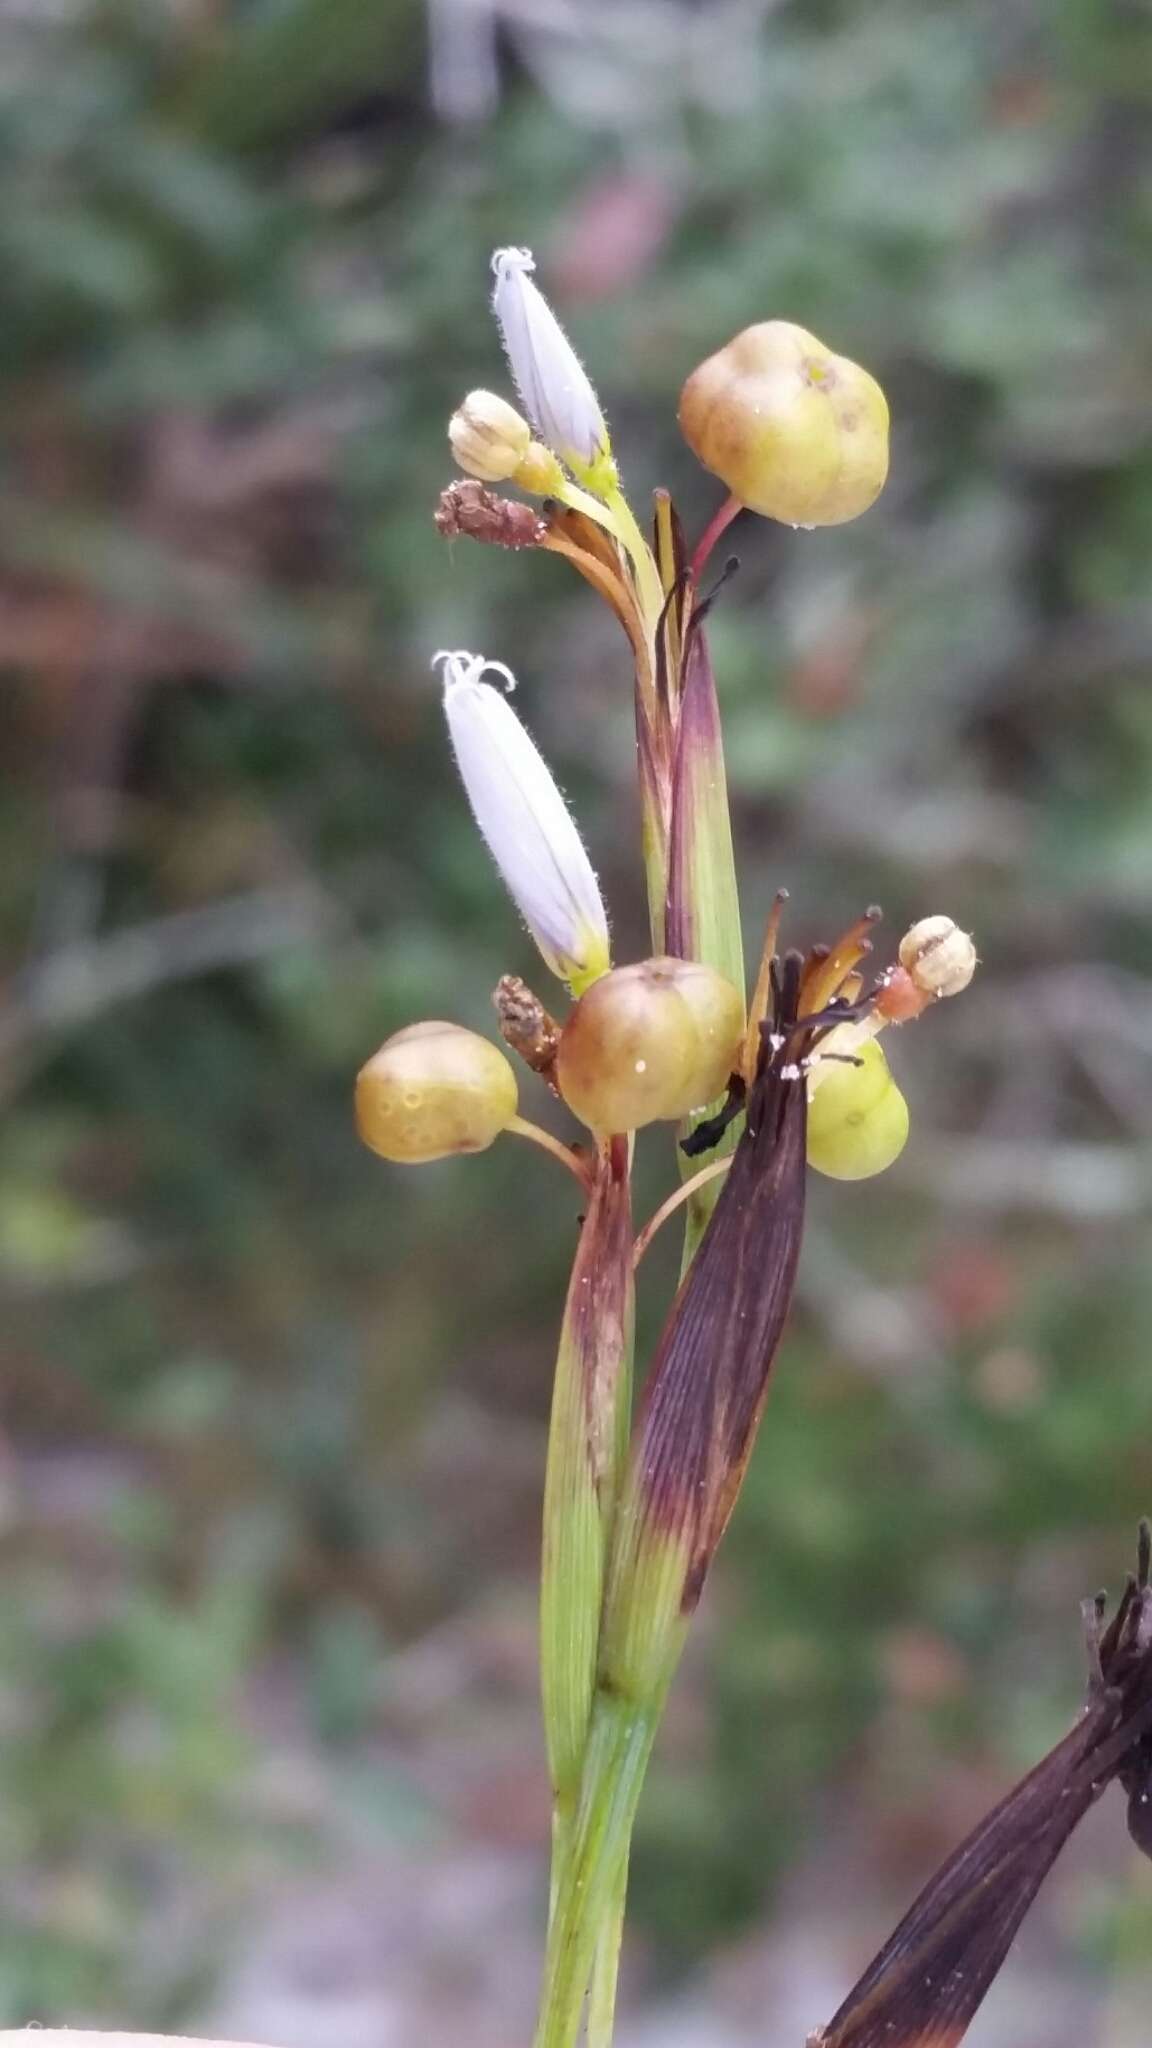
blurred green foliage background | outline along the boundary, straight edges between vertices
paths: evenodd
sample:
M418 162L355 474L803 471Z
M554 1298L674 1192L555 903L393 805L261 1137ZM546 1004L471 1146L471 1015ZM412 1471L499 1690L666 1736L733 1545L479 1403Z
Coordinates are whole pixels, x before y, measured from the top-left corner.
M1152 1503L1152 598L1152 27L1139 0L884 1L612 0L579 6L362 0L5 0L0 9L0 919L0 1265L5 1433L0 1479L0 2020L174 2022L205 2011L285 1882L482 1843L542 1855L547 1820L531 1678L533 1581L550 1352L575 1225L569 1189L522 1147L405 1176L357 1149L348 1109L355 1068L393 1028L425 1014L490 1026L490 987L535 961L478 849L447 755L430 655L464 645L503 659L595 849L624 958L644 948L626 655L612 622L558 562L439 541L430 514L451 473L443 423L466 388L506 383L486 305L490 248L525 243L600 387L634 503L663 482L697 530L718 498L675 434L678 385L698 359L755 318L791 317L874 369L894 405L893 479L863 523L815 535L739 523L740 573L714 619L749 945L780 883L801 943L882 900L893 939L915 915L945 909L977 934L984 968L970 995L896 1044L914 1135L900 1167L868 1189L816 1186L800 1299L751 1476L669 1724L640 1828L634 1914L649 1986L770 1916L788 1874L855 1847L874 1939L965 1824L1068 1723L1080 1693L1076 1600L1123 1571L1136 1515ZM1087 1980L1148 1951L1152 1897L1120 1859L1068 1908L1062 1935ZM673 1277L671 1244L646 1267L641 1320L650 1339ZM641 1172L648 1202L671 1183L668 1146L652 1141Z

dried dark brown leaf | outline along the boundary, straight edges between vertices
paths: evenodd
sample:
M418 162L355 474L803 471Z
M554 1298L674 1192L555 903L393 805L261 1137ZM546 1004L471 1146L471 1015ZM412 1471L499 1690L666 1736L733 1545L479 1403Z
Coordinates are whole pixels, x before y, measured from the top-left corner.
M685 1543L690 1559L682 1606L693 1607L738 1494L790 1306L801 1242L805 1203L806 1089L796 1044L794 1006L766 1043L762 1069L749 1095L747 1122L707 1231L677 1297L656 1353L638 1425L635 1463L642 1478L645 1518ZM791 976L793 1006L799 963Z
M1102 1608L1096 1604L1089 1632L1092 1671L1088 1703L1078 1724L979 1824L932 1878L826 2027L811 2038L821 2048L956 2048L1000 1969L1016 1933L1062 1846L1113 1778L1119 1778L1134 1799L1146 1793L1152 1729L1152 1596L1148 1592L1147 1547L1142 1533L1140 1574L1129 1582L1112 1622L1102 1631Z

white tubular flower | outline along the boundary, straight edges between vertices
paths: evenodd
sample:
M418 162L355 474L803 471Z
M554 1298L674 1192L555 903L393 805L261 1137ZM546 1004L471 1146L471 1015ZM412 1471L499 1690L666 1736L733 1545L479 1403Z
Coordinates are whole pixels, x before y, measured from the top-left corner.
M503 664L461 651L438 653L433 660L443 664L444 706L454 753L476 822L508 889L548 966L578 994L610 967L607 919L596 877L563 798L542 756L500 691L481 679L488 670L502 677L509 689L516 687L513 675Z
M493 308L516 387L527 413L541 439L584 481L612 471L609 432L588 376L546 300L533 281L534 259L527 249L507 248L496 251L491 261L495 279Z

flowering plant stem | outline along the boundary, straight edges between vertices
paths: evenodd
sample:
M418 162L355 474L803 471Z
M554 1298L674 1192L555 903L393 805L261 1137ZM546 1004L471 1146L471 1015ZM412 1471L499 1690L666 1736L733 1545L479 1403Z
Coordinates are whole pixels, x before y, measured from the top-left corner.
M537 284L530 251L496 251L493 307L527 419L496 394L472 391L449 424L452 447L471 476L447 487L435 517L442 535L562 554L611 609L632 650L642 848L654 958L615 966L600 887L561 793L529 733L489 678L515 685L505 664L455 650L443 654L445 714L478 827L543 958L575 1003L560 1022L516 976L503 976L496 1001L505 1040L588 1127L593 1143L566 1157L586 1196L557 1355L545 1485L541 1610L542 1703L553 1800L551 1907L536 2048L610 2048L633 1821L669 1685L750 1455L795 1282L809 1158L808 1099L836 1061L814 1136L834 1177L863 1178L897 1156L908 1117L873 1035L964 986L976 963L972 941L947 919L929 918L905 937L899 967L868 989L859 970L875 914L867 913L833 946L775 959L778 898L748 1018L740 916L718 698L703 627L731 563L702 597L698 581L715 543L744 506L796 524L837 524L867 508L887 467L887 405L874 379L803 330L778 320L746 330L688 378L679 415L690 444L730 491L691 555L668 494L658 491L650 546L622 490L608 426L587 374ZM359 1077L360 1132L385 1157L412 1162L486 1147L502 1130L550 1142L519 1116L512 1068L473 1034L433 1021L394 1036ZM632 1423L633 1271L655 1228L676 1205L685 1209L683 1272ZM629 1189L635 1129L660 1120L676 1128L681 1187L633 1241ZM541 503L497 498L486 486L509 480Z
M606 1906L593 1964L586 2020L587 2048L609 2048L613 2038L620 1957L626 1906L629 1860L627 1847L618 1862Z
M599 1209L590 1209L574 1266L558 1363L546 1488L542 1612L542 1674L554 1793L552 1904L538 2048L566 2048L577 2039L586 1998L588 2048L608 2048L612 2035L632 1827L682 1632L656 1687L629 1698L590 1678L603 1647L602 1603L607 1566L614 1548L616 1491L578 1433L579 1381L589 1379L589 1352L612 1351L615 1309L608 1308L608 1334L575 1324L590 1287L584 1268L603 1227ZM657 501L657 562L644 545L630 513L630 554L641 549L649 573L639 588L663 686L654 703L644 668L636 667L636 712L642 773L643 826L653 949L714 966L742 990L744 979L739 910L721 733L714 678L700 622L692 616L693 587L685 578L683 545L666 498ZM621 1364L598 1398L606 1405L591 1433L605 1428L621 1457L628 1444L630 1375ZM684 1270L690 1265L720 1191L713 1176L703 1179L686 1203ZM736 1143L734 1126L721 1138L721 1151ZM679 1154L685 1179L697 1169Z
M623 1912L624 1879L632 1828L663 1701L645 1708L598 1688L593 1701L578 1810L566 1838L549 1930L537 2048L575 2048L594 1964L600 1975L595 2016L599 2043L610 2041L616 1965Z
M630 1205L630 1149L625 1139L609 1139L598 1148L592 1172L591 1191L569 1283L554 1380L544 1498L541 1597L541 1675L543 1712L553 1796L553 1899L566 1866L580 1797L583 1761L594 1693L606 1560L627 1447L630 1420L633 1304L633 1262Z

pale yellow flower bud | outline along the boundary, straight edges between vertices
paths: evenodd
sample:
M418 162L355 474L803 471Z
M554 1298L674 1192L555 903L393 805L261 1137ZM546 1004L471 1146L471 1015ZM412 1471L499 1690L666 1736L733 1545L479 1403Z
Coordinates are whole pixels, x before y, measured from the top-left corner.
M513 478L531 443L531 432L527 422L502 396L483 390L469 393L449 422L448 437L457 462L469 474L485 482L494 483Z
M356 1082L355 1107L357 1130L366 1146L396 1163L420 1163L455 1154L486 1150L517 1114L519 1091L511 1064L497 1047L473 1032L449 1022L434 1020L411 1025L394 1034L362 1068Z
M513 474L511 480L525 490L535 495L548 496L562 495L566 484L564 473L557 457L539 441L532 440Z
M960 993L972 980L977 963L977 953L972 938L946 916L935 915L921 919L906 933L899 946L899 960L916 987L924 994L944 998Z
M699 460L723 481L736 499L756 512L797 526L824 526L846 522L868 509L882 489L888 470L888 406L879 384L857 364L828 350L814 335L786 321L767 321L747 328L692 372L682 391L679 413L682 432Z

